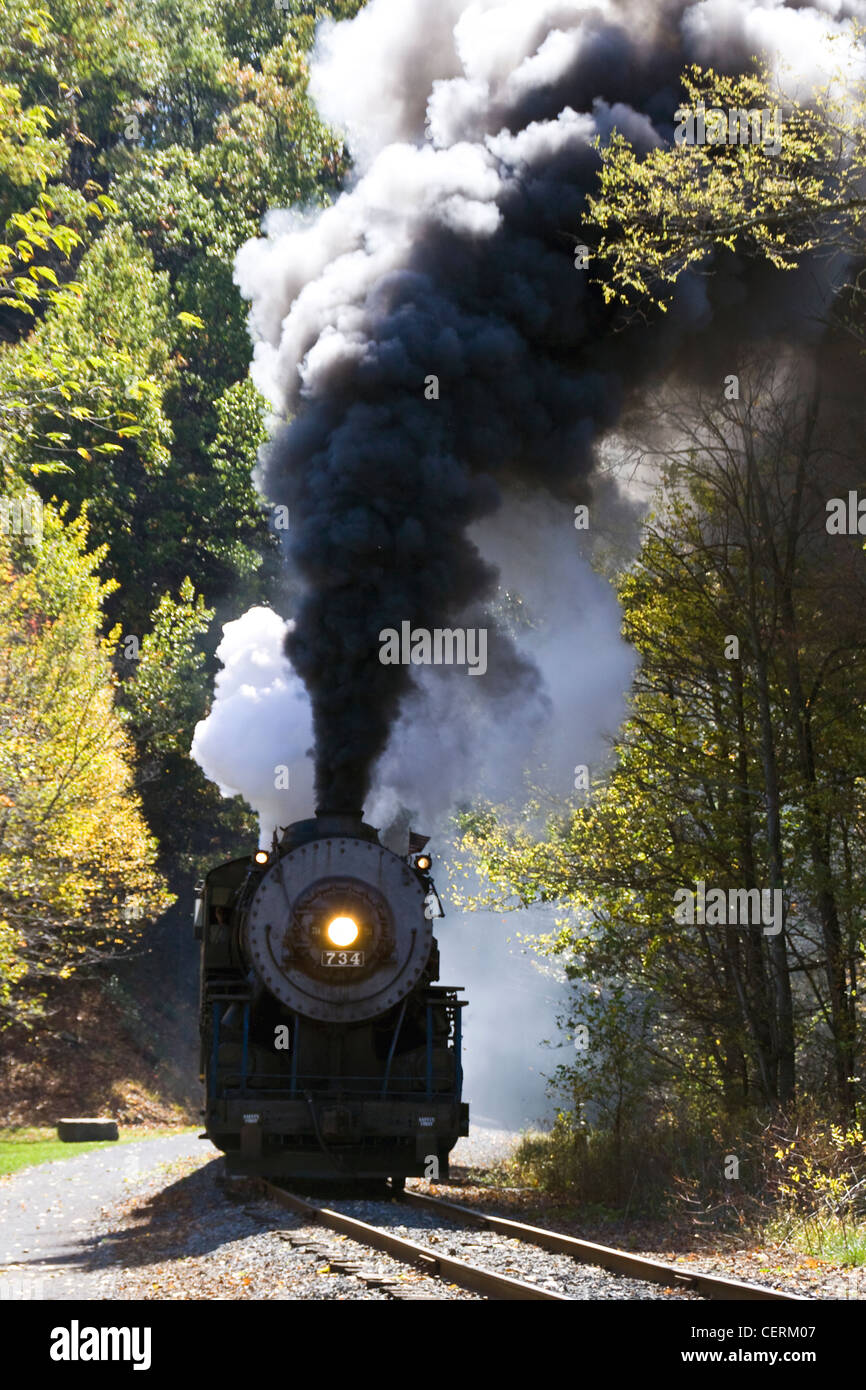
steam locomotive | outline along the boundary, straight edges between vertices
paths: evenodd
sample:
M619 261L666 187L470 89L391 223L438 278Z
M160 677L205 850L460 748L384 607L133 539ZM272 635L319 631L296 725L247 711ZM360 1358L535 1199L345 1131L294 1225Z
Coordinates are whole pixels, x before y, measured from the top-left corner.
M423 837L409 836L409 853L401 855L381 843L378 832L358 816L318 815L285 828L271 849L215 867L196 888L195 933L201 944L201 1070L205 1088L205 1130L212 1143L225 1153L230 1173L345 1180L388 1178L399 1189L407 1176L447 1177L450 1149L468 1130L468 1106L462 1102L460 989L438 986L439 954L431 922L442 914Z

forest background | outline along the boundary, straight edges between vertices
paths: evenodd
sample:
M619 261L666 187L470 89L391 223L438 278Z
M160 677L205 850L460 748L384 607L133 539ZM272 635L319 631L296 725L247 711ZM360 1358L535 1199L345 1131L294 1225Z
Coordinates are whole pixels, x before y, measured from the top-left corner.
M360 1L213 4L212 0L56 0L43 10L10 0L0 17L0 453L0 1022L8 1122L51 1117L67 1097L135 1119L188 1113L194 1102L194 945L187 927L193 885L209 864L244 851L257 832L243 803L223 800L187 755L194 725L208 710L221 625L258 601L282 605L277 537L250 476L265 433L265 403L250 383L245 308L231 277L234 257L269 207L325 204L340 192L351 164L341 139L321 124L307 93L307 57L319 17L350 17ZM864 570L862 533L827 529L827 501L854 489L863 469L862 422L838 397L864 336L860 280L853 273L827 314L820 363L737 363L738 391L661 392L650 439L633 420L633 446L662 482L637 558L613 571L627 638L641 656L626 726L571 806L475 807L460 819L461 843L498 907L554 901L564 909L560 930L541 944L574 983L573 1006L561 1026L576 1043L574 1059L552 1079L561 1107L553 1136L525 1141L516 1170L527 1179L623 1207L676 1188L706 1211L790 1201L839 1222L852 1249L866 1186L862 1128L864 889ZM820 249L861 258L862 119L788 110L790 136L768 180L758 150L665 149L646 159L616 139L603 159L600 192L586 229L606 292L631 312L658 313L680 273L734 254L771 261L781 276ZM783 893L784 929L776 934L673 919L674 894L699 882ZM690 98L710 105L771 105L776 95L694 72ZM844 170L827 131L847 140Z
M319 17L353 15L357 2L222 5L188 0L63 0L41 9L13 0L0 15L0 491L0 1015L7 1119L33 1123L63 1104L113 1106L123 1119L164 1118L176 1107L189 1115L195 1091L195 949L189 925L194 884L208 866L246 850L257 834L254 817L239 800L225 801L188 756L194 726L209 708L220 626L256 602L280 603L277 536L251 475L264 433L265 402L250 383L246 308L232 280L234 255L270 207L325 204L340 189L349 162L342 141L322 126L308 97L306 59Z

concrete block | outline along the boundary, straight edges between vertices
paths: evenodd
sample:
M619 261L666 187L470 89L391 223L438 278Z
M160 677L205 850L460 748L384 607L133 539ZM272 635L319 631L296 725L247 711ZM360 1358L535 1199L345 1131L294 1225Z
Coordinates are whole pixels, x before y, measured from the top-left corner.
M117 1141L119 1137L117 1121L105 1118L64 1118L57 1122L58 1139L65 1142L79 1142L93 1140Z

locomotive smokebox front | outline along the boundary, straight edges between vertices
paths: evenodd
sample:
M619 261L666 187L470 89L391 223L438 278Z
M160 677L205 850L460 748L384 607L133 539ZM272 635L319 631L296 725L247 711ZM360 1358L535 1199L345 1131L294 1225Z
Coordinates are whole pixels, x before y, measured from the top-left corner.
M441 914L424 837L410 834L403 857L381 843L377 832L358 815L330 812L289 826L274 847L211 869L199 893L195 929L202 942L201 1038L203 1079L206 1084L205 1129L233 1172L349 1180L386 1177L400 1185L407 1176L447 1176L449 1151L468 1127L468 1107L461 1101L462 1002L456 988L439 985L438 952L431 918Z
M425 915L426 885L413 867L381 844L375 831L354 815L323 815L290 827L246 906L240 937L243 952L261 985L292 1012L323 1023L357 1023L377 1017L398 1003L416 986L430 956L433 939L432 924Z

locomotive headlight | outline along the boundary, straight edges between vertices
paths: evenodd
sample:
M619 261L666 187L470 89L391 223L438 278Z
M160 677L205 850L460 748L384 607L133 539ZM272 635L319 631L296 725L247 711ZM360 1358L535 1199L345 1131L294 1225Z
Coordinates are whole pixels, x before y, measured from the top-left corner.
M416 859L415 863L417 868L422 871L426 871L430 869L431 865L431 860L429 856L425 855L419 855Z
M268 851L260 850L255 853L254 858L255 863L259 865L263 865L267 863L270 857Z
M333 945L342 948L350 946L358 939L359 929L355 921L347 916L337 916L329 923L326 929L326 934Z

